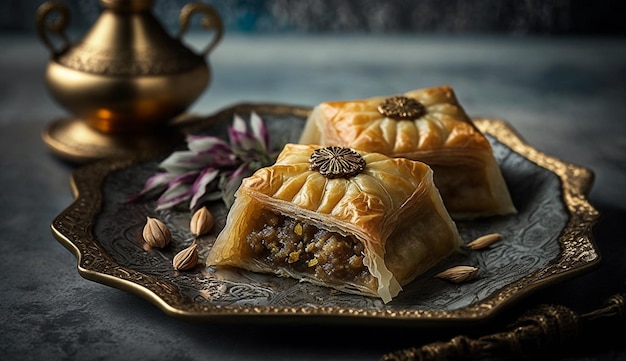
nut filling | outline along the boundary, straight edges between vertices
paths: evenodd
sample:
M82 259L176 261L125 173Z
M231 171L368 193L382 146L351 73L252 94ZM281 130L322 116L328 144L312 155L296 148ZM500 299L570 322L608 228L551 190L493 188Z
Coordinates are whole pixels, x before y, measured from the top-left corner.
M336 284L347 282L361 285L376 284L376 280L369 272L363 263L363 245L352 237L342 235L302 223L292 218L272 212L264 212L256 227L248 236L246 240L256 258L264 261L275 267L280 267L314 275L319 279L330 284Z

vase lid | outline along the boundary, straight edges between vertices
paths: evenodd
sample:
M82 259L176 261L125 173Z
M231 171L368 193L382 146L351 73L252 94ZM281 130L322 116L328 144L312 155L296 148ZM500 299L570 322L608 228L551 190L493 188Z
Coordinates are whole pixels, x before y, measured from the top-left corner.
M92 27L81 40L58 55L56 60L62 65L75 70L102 75L117 76L144 76L174 74L184 72L205 63L204 58L185 46L180 40L169 35L158 20L153 15L151 10L154 0L100 0L103 11Z

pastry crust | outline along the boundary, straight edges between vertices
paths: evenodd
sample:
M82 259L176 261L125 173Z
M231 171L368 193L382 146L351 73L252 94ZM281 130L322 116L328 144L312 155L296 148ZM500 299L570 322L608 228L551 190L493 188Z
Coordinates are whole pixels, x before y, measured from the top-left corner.
M434 170L435 183L440 191L447 209L455 219L469 219L488 216L512 214L516 211L489 142L475 126L459 103L452 88L447 85L433 88L415 90L402 94L406 98L418 101L423 107L423 113L411 119L395 119L385 116L378 107L390 97L374 97L360 100L324 102L315 107L308 120L299 140L300 144L312 144L346 146L368 152L377 152L393 157L403 157L427 163Z
M401 287L458 248L462 243L455 224L446 210L432 179L432 170L423 163L401 158L391 158L378 153L358 152L367 164L361 173L350 177L328 178L310 168L309 159L313 151L321 147L316 145L287 144L273 166L260 169L243 181L228 215L225 227L219 234L207 258L207 266L235 266L253 271L278 274L334 288L346 292L379 297L387 303L400 292ZM287 224L303 225L320 231L314 234L330 234L346 243L353 242L363 249L362 254L352 255L362 260L358 264L370 278L320 277L310 265L315 262L315 266L333 268L333 256L324 258L328 264L317 264L323 258L307 253L307 243L323 242L315 237L303 243L293 263L280 260L273 262L254 253L256 245L250 243L250 236L262 227L268 213L273 213ZM261 243L269 244L272 237L264 236ZM318 245L318 249L326 251L331 245ZM297 267L299 261L305 262L308 266ZM302 235L302 229L293 232ZM285 233L284 226L279 232Z

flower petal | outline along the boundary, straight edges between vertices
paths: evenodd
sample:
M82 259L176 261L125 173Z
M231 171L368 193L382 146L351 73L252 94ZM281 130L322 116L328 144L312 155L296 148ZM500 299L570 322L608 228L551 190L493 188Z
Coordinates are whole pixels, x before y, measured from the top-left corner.
M190 202L189 209L195 209L198 202L205 194L209 188L208 185L215 180L216 180L220 170L212 168L205 168L196 179L192 186L191 191L192 196Z
M197 153L201 153L212 149L216 147L230 149L229 145L223 140L217 137L213 136L208 136L190 135L186 137L187 146L190 150Z
M248 163L242 165L232 172L223 174L220 180L220 187L222 191L222 198L228 209L233 203L235 198L235 194L241 184L242 180L247 177L251 175L256 170L250 168Z
M221 200L222 196L222 192L216 188L216 189L213 190L209 192L206 192L203 196L199 197L196 203L198 205L200 205L204 203L219 200Z
M167 209L184 202L190 199L192 190L192 185L197 176L197 172L190 172L177 176L168 183L168 187L162 195L157 200L157 210Z
M147 179L142 190L138 193L130 197L129 200L131 202L135 201L146 195L150 193L154 193L155 195L162 192L166 188L168 183L176 176L170 173L165 172L161 172L155 174Z
M157 205L156 210L160 210L167 209L184 202L188 200L191 196L191 185L182 183L167 189L157 200Z
M238 138L238 146L233 148L233 152L234 151L239 154L244 154L248 151L253 151L264 152L263 144L251 133L242 133L232 130L233 137Z
M247 132L247 127L244 120L239 115L235 114L233 117L233 124L227 128L229 139L231 146L237 147L241 147L240 135Z
M233 118L233 123L232 128L237 131L242 133L246 133L247 131L247 127L245 122L243 118L237 114L235 114Z
M204 156L209 156L210 160L205 163L204 166L210 166L214 168L227 167L232 167L238 165L239 161L237 160L237 156L233 149L225 143L221 144L215 144L212 148L201 151L200 154Z
M267 129L264 123L262 118L255 112L251 112L250 119L250 124L252 132L255 137L260 143L262 145L262 149L266 151L269 149L269 134Z
M205 154L200 154L190 151L175 151L158 165L159 167L167 171L176 175L182 174L191 171L202 169L210 159L210 156Z

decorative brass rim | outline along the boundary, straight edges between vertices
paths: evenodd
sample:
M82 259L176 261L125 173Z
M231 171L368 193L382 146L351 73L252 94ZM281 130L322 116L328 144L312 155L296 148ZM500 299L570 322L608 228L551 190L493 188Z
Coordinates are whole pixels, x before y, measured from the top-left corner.
M438 326L487 320L512 303L521 299L526 295L553 282L570 278L589 270L600 262L600 258L592 238L592 229L600 214L587 200L587 195L592 186L594 175L589 169L562 161L539 151L524 142L511 126L502 120L481 118L474 120L478 128L528 160L553 173L561 180L563 202L569 214L569 219L559 238L561 251L558 257L542 268L511 283L484 299L455 310L424 310L360 309L348 307L326 307L316 308L280 306L229 306L200 304L183 295L174 284L118 264L101 246L92 231L93 221L101 209L103 196L100 190L106 176L114 171L123 169L146 160L140 156L133 159L103 161L82 167L72 173L71 183L76 200L53 220L51 227L53 236L77 257L78 271L85 278L139 295L156 305L168 315L195 320L234 320L246 315L245 320L267 320L270 316L273 321L297 318L301 322L318 322L332 318L339 318L353 322L374 322L395 324L399 323L420 326ZM311 108L276 104L238 104L222 110L196 123L183 125L185 132L192 133L210 123L230 120L233 114L254 111L264 113L306 116Z

